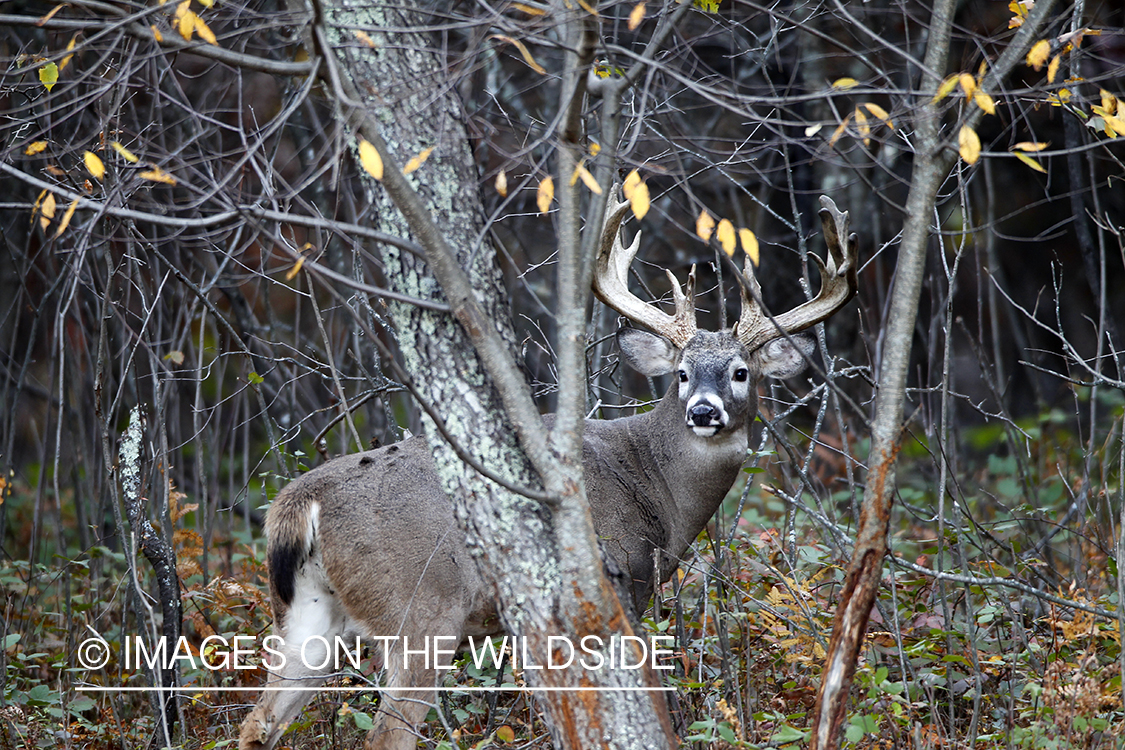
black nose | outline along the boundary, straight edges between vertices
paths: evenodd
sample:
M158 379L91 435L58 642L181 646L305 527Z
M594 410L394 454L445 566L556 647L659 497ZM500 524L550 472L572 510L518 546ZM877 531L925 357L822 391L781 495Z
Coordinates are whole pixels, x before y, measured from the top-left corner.
M692 407L689 412L689 420L696 426L702 427L711 425L719 421L719 411L712 405L700 403Z

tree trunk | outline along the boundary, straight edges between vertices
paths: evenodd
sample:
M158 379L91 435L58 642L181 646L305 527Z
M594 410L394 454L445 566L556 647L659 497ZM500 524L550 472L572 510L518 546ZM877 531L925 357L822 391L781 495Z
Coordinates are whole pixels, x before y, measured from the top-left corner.
M322 71L336 92L349 125L381 149L386 169L382 184L369 183L375 222L380 231L414 239L427 250L427 260L386 245L381 251L388 283L397 292L450 305L457 316L402 303L387 303L405 366L426 400L439 407L448 433L480 463L519 487L545 488L552 501L546 503L500 488L460 460L430 422L426 430L441 480L453 503L483 577L495 587L501 618L509 632L528 638L529 648L546 654L548 635L609 637L633 632L604 574L586 501L581 469L581 440L553 441L564 448L551 453L547 434L517 369L513 335L506 296L484 226L484 217L462 112L439 55L433 51L421 14L398 4L357 6L333 0L317 5L314 37L327 64ZM673 737L666 707L660 692L625 691L539 693L557 747L670 747ZM530 684L545 687L650 687L659 684L651 670L575 670L528 670L523 674ZM397 166L431 148L432 152L421 168L404 178ZM576 300L584 308L587 291L560 290L559 300ZM372 37L374 48L362 43L349 31L359 27ZM457 260L449 265L444 250Z

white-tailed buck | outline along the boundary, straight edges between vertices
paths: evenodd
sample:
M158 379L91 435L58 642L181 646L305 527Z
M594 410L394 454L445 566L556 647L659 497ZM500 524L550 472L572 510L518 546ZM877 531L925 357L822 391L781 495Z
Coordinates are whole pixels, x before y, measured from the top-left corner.
M748 262L745 271L751 289L742 288L742 315L731 331L697 331L693 298L694 268L683 292L670 272L676 311L671 316L634 296L627 288L627 273L640 241L623 248L618 231L629 204L609 207L595 273L594 292L600 300L649 332L624 327L616 336L624 359L645 376L677 373L672 385L654 410L615 420L586 420L584 438L584 469L594 524L603 544L631 581L636 611L644 610L653 587L654 551L661 550L660 577L666 581L734 483L745 460L762 377L788 378L803 370L812 340L794 334L830 317L856 293L856 241L847 231L847 216L822 197L821 218L829 254L826 264L814 255L822 277L818 297L771 319L759 307L760 289ZM415 725L423 720L434 699L434 692L395 692L395 688L436 686L440 671L414 657L406 670L398 646L404 636L417 645L427 637L481 637L500 633L494 592L481 579L434 470L431 451L424 439L414 438L380 449L336 459L294 480L277 496L267 516L269 574L275 633L284 639L285 665L270 674L268 686L319 686L333 667L316 670L306 665L328 655L325 645L299 656L302 643L332 643L337 635L347 639L398 636L384 665L386 693L366 746L385 750L415 748ZM272 748L311 695L309 691L266 691L241 726L240 749Z

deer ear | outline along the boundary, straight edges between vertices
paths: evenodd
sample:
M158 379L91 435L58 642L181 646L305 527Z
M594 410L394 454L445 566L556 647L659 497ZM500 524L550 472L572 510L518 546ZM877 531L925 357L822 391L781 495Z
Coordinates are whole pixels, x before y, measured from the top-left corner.
M815 347L815 342L811 337L804 335L793 335L790 340L783 338L775 338L763 345L756 354L760 362L760 370L763 376L779 379L791 378L803 372L807 364L807 357L811 355Z
M672 371L675 367L679 353L670 341L662 336L638 329L630 328L623 328L618 331L616 336L619 347L625 359L633 369L648 377L655 377Z

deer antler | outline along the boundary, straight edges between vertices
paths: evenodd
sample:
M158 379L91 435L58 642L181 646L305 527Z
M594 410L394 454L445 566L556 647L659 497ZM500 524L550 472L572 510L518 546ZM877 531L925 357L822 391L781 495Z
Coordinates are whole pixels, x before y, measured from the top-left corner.
M766 342L783 334L793 334L808 328L830 317L852 298L858 291L857 273L858 259L856 234L848 234L848 213L839 211L830 198L822 195L819 213L829 253L827 264L817 255L810 254L820 270L821 288L816 298L770 320L763 312L760 305L761 287L755 276L751 262L747 259L744 269L746 285L740 285L742 308L740 318L734 329L735 336L752 352ZM846 238L846 249L840 238Z
M628 291L628 270L639 249L640 239L639 231L630 247L624 247L620 235L620 226L631 204L627 202L615 204L611 201L618 188L616 184L610 192L611 205L607 207L607 217L604 224L592 282L593 291L599 300L633 322L667 338L681 350L697 331L694 302L695 267L693 266L683 291L671 271L666 271L672 286L672 292L676 311L674 315L669 315L653 305L644 302Z

